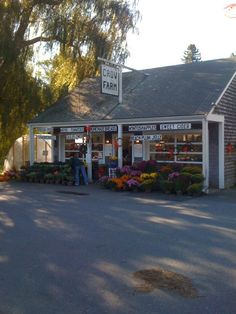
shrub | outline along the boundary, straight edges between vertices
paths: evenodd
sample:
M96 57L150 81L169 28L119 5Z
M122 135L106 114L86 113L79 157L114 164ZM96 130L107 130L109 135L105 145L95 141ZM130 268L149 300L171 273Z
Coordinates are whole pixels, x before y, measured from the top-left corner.
M174 183L172 181L166 180L161 180L160 183L160 188L163 192L168 193L172 193L174 190Z
M188 188L191 183L190 176L181 174L179 176L175 177L173 181L174 186L174 190L177 194L179 192L186 193Z
M203 184L201 183L193 183L195 184L191 184L188 188L187 190L188 194L193 195L197 195L201 194L203 188Z
M164 165L166 166L162 166L160 169L160 173L163 179L167 179L169 175L170 174L174 171L173 170L171 166L169 165Z
M194 183L202 183L204 180L204 176L201 174L195 174L191 176L191 182Z
M141 189L144 189L145 191L149 190L153 190L155 186L156 180L152 178L148 178L150 179L144 179L146 180L142 181L140 185Z

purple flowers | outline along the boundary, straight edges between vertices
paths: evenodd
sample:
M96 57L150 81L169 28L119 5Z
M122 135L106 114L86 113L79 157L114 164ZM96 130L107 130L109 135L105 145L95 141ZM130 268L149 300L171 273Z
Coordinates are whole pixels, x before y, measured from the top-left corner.
M134 187L139 187L140 185L140 184L137 180L130 178L132 179L129 179L126 183L129 189L130 187L130 189Z
M169 180L173 180L178 177L179 177L180 173L178 172L171 172L173 173L169 174L168 178Z

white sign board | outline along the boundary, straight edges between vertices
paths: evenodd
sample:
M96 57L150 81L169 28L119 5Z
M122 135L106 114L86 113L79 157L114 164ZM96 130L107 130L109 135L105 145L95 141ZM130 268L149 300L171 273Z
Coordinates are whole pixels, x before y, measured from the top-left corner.
M133 154L135 158L141 158L143 155L143 149L142 144L134 144L133 149Z
M53 128L51 127L37 127L38 132L39 131L46 132L51 132Z
M158 141L162 139L162 136L159 134L155 134L153 135L137 135L131 136L131 140L135 141L139 140L144 141Z
M160 130L187 130L192 128L191 123L171 123L167 124L160 124Z
M128 130L129 132L142 131L153 131L157 130L157 126L155 125L129 125Z
M70 127L66 128L66 127L64 128L60 128L60 132L63 133L68 133L72 132L70 133L77 132L79 133L82 132L80 133L84 132L84 127Z
M56 140L56 136L54 135L46 135L40 134L42 135L37 135L38 140L39 139L48 140Z
M82 135L74 134L67 134L66 137L67 140L77 140L82 139L84 138L80 136Z
M116 132L117 130L117 126L95 126L97 127L93 126L95 127L91 127L91 132Z
M117 96L119 95L119 72L118 68L102 64L101 67L101 91L103 94L107 94Z

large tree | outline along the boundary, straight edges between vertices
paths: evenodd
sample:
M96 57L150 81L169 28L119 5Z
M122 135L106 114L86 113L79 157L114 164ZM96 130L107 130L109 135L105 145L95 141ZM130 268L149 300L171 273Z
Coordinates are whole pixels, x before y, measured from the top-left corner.
M79 82L86 76L95 74L98 68L97 56L123 62L127 56L126 37L129 30L134 30L139 14L136 8L136 1L120 0L0 0L0 7L0 103L0 159L4 158L12 142L21 134L26 122L47 105L50 99L45 102L45 92L49 92L44 85L33 77L32 61L38 51L42 51L42 47L47 51L51 50L54 58L50 65L49 77L53 88L54 95L60 95Z
M195 44L190 44L185 51L182 59L181 60L185 63L190 63L197 62L201 61L201 55L199 49L196 48Z

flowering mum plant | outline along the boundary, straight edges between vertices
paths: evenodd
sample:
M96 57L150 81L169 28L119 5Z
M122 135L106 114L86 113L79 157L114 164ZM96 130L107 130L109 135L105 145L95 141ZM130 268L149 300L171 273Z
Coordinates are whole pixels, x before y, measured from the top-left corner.
M117 161L118 159L118 157L116 156L110 156L109 159L111 161Z
M126 185L128 190L133 190L138 188L139 186L140 188L140 182L137 180L132 178L130 179L127 181L126 180Z
M179 177L180 173L178 172L173 172L169 174L168 177L169 180L173 180L178 177Z

